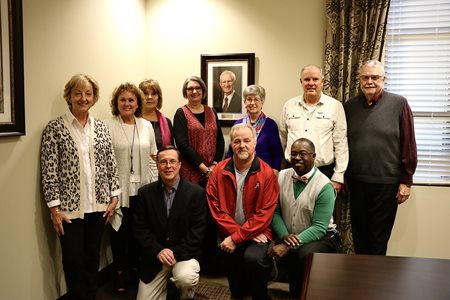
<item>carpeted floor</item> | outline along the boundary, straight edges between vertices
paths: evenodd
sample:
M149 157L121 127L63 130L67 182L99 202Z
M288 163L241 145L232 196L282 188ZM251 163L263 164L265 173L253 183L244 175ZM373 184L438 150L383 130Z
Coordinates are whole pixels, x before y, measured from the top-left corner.
M197 287L196 292L194 299L200 300L207 299L226 300L230 299L230 293L228 287L221 284L203 280L200 280L200 281Z
M230 293L228 287L227 279L224 277L212 277L202 276L198 285L194 299L199 300L230 300ZM137 292L136 287L128 286L128 291L120 295L114 292L113 283L112 281L106 283L99 288L96 300L135 300ZM287 283L273 282L269 284L269 294L274 300L289 299L288 287Z
M230 294L226 277L209 277L203 276L200 280L199 284L196 291L196 295L194 299L202 300L206 299L215 300L226 300L230 299ZM288 284L280 282L270 282L268 286L269 290L269 294L273 300L284 300L291 299L288 290Z

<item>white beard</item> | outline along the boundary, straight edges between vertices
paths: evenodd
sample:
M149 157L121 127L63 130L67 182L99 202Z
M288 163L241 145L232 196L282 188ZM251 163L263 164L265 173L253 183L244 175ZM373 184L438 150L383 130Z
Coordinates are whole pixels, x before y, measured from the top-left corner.
M241 160L246 160L250 157L250 153L246 152L238 152L237 157Z

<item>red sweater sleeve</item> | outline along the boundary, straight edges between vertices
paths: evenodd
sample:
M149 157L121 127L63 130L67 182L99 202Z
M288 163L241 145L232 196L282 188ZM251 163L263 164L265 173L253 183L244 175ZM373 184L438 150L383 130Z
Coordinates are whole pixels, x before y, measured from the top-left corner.
M411 185L413 182L413 175L416 169L417 165L417 150L414 127L414 120L412 112L410 107L406 100L404 103L401 122L401 160L402 166L401 183Z

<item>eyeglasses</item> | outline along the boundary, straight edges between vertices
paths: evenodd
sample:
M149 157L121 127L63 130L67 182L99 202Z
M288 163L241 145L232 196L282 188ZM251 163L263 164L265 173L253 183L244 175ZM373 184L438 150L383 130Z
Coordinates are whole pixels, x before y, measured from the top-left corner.
M255 104L258 103L262 102L261 99L257 98L247 98L246 97L245 102L250 103L254 102Z
M156 162L160 165L174 166L178 164L180 162L176 160L160 160L162 161L158 161Z
M298 158L296 157L300 156L300 158L304 159L308 157L309 156L315 154L312 152L313 153L305 152L291 152L290 157L293 158Z
M202 90L203 89L199 86L195 86L197 87L188 87L186 90L189 92L194 92L195 89L197 92L201 92Z
M360 80L363 81L368 81L370 79L373 81L377 81L385 77L381 75L362 75L364 76L360 76Z

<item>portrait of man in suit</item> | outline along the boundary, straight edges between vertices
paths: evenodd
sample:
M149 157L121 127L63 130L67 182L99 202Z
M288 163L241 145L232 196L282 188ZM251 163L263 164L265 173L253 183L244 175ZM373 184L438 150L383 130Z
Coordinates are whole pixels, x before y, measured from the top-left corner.
M236 76L234 72L230 70L224 70L219 77L219 81L220 91L219 95L215 97L214 103L214 107L218 113L242 113L242 97L240 92L236 91L235 86L236 80Z

